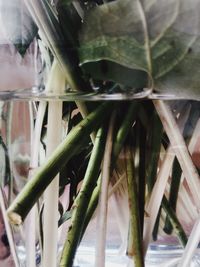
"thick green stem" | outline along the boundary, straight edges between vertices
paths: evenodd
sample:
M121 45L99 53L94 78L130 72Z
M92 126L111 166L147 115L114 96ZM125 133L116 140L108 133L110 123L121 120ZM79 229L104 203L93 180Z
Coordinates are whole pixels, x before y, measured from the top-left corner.
M92 195L88 206L86 212L86 214L83 227L80 240L80 242L82 238L89 223L95 211L98 204L99 195L101 186L101 174L98 179L97 185L92 193Z
M96 129L101 123L111 106L108 102L99 106L96 110L92 112L83 120L79 124L73 128L66 138L57 148L47 160L39 169L33 178L28 182L12 204L11 205L8 210L8 216L11 222L15 224L21 224L24 219L37 200L56 175L65 165L80 148L85 141L94 129Z
M88 206L90 199L98 178L101 163L103 156L105 141L105 129L101 128L98 132L96 137L95 142L93 149L87 169L83 182L81 189L73 205L73 211L71 221L68 232L67 236L62 253L60 264L60 267L64 266L68 267L72 266L76 250L80 240L83 227L86 214L85 210Z
M126 169L127 174L128 190L129 205L130 211L130 216L129 231L128 240L127 255L133 259L135 267L144 267L143 251L142 246L142 237L140 227L139 214L138 197L138 193L136 181L134 177L134 171L132 155L130 150L129 147L126 151L127 159L126 158L127 168L126 166L127 170Z

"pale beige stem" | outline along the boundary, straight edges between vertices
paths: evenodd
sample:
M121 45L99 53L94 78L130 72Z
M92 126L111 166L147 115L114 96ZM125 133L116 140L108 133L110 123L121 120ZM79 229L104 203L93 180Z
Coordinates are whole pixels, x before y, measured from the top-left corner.
M143 243L144 255L146 252L149 244L151 240L151 237L153 229L157 216L163 196L168 179L171 168L175 157L173 151L172 147L170 146L165 155L165 157L159 171L156 182L153 188L149 201L146 205L145 210L146 215L144 219L144 226L143 239L144 239Z
M145 209L146 215L144 219L144 227L143 238L144 254L146 253L148 246L148 245L151 240L152 233L153 229L157 216L161 203L165 190L172 166L175 157L175 153L172 145L171 144L165 153L165 156L161 164L159 172L157 176L157 179L152 191L149 201L146 204ZM178 122L174 122L179 124L179 126L175 126L182 132L184 127L186 118L188 117L189 111L190 110L186 110L186 111L187 112L182 114L184 115L179 117Z
M5 201L2 189L0 187L0 205L3 218L5 226L7 236L10 248L11 254L12 255L15 266L16 267L20 267L20 266L16 251L16 247L14 241L11 227L9 223L9 221L6 212Z
M59 180L59 174L53 180L46 190L44 194L44 205L43 222L44 243L43 252L43 267L55 267L57 264L57 253L58 231L58 214ZM48 111L47 134L47 156L48 158L61 141L62 123L62 101L53 102L53 101L49 102ZM65 87L65 78L57 62L54 61L49 78L47 85L47 90L57 93L64 91Z
M108 188L110 176L111 156L113 141L113 132L115 115L113 114L111 119L106 142L105 151L103 162L102 172L101 183L101 189L99 198L99 202L97 218L97 234L95 252L95 267L105 267L105 259L106 239L107 217L108 194Z
M179 263L178 267L186 267L190 266L190 265L192 258L193 257L199 243L200 239L200 216L196 221L196 222L189 237L188 242L184 250L180 263Z
M182 135L172 114L167 104L160 100L154 100L153 102L159 116L162 122L164 128L167 134L174 151L181 167L184 175L192 194L196 204L199 209L200 207L200 193L199 195L200 182L198 173L193 163Z

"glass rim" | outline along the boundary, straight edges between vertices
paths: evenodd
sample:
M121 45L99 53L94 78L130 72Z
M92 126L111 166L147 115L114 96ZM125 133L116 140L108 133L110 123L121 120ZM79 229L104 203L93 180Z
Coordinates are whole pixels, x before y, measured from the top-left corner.
M98 91L88 92L83 92L67 91L61 94L57 94L49 92L45 92L45 90L38 86L34 86L26 89L10 90L0 91L0 101L15 101L20 100L35 101L70 101L119 101L142 100L164 100L168 101L169 100L193 100L200 101L200 96L193 96L195 97L189 96L172 94L162 93L156 93L149 89L145 89L138 92L131 91L127 92L115 93L99 93Z

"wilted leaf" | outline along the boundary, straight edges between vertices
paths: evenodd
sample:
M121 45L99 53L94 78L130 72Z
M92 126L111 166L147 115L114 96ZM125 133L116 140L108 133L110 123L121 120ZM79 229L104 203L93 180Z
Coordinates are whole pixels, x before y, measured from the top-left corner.
M0 10L1 22L1 26L5 32L9 40L14 44L21 55L24 55L31 42L32 42L37 33L37 28L30 15L23 2L24 1L18 0L14 0L10 1L0 0Z
M200 1L196 0L117 0L97 7L91 11L85 19L80 39L81 41L80 56L83 67L89 69L90 62L98 62L103 61L114 62L128 69L128 71L133 70L132 76L127 75L127 82L129 86L131 76L133 87L139 84L143 87L153 88L156 91L191 97L200 94L200 44L199 40L200 22ZM113 73L109 66L105 71L105 66L101 76L103 78L107 77L118 82L120 78L120 71ZM148 75L148 82L146 82L146 75L142 80L141 77L145 71ZM93 63L93 71L89 70L91 75L96 71ZM138 72L143 71L140 76L138 81ZM96 68L99 70L99 63ZM123 77L127 74L123 72Z

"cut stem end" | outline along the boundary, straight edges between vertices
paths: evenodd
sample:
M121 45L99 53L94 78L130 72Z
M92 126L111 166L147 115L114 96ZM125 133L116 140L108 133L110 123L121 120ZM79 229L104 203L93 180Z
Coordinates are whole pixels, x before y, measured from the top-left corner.
M15 225L19 225L18 226L22 224L22 217L18 214L14 212L10 211L8 211L7 214L9 220L11 224Z

